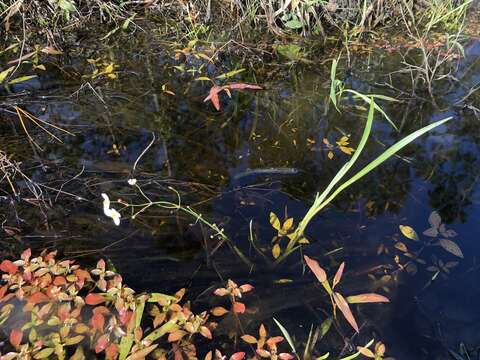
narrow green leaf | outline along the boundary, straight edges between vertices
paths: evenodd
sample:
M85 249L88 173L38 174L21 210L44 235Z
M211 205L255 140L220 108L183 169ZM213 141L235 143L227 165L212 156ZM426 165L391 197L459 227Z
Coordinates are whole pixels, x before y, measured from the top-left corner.
M281 331L283 335L287 341L291 348L293 353L297 354L297 352L293 341L289 333L288 332L282 325L279 321L274 318L273 319L274 321ZM298 359L298 354L297 357Z

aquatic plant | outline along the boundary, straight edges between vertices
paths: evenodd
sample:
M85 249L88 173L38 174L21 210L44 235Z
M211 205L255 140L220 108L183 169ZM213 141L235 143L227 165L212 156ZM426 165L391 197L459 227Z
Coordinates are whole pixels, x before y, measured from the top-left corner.
M375 107L374 102L370 100L370 106L363 134L359 144L351 159L341 168L323 192L316 195L314 202L294 231L293 235L289 236L290 240L282 254L277 260L278 263L299 247L299 241L305 238L304 233L310 221L324 208L329 204L344 190L359 180L404 147L422 135L443 124L450 120L450 117L442 120L437 121L414 132L407 136L390 147L380 155L348 179L342 183L334 190L335 186L337 185L356 162L362 152L370 134L373 122Z
M77 360L103 354L106 359L130 360L152 358L165 360L169 358L194 360L198 358L197 345L199 338L212 339L217 323L211 320L207 311L196 313L191 311L189 302L181 302L185 294L185 288L172 295L154 292L138 294L123 283L121 275L108 269L105 260L99 260L94 269L86 270L72 260L58 260L56 252L43 251L38 257L32 257L31 249L26 249L17 261L3 260L0 264L1 277L0 288L0 333L10 344L0 349L0 360L47 359L51 358ZM250 284L238 285L229 279L224 287L220 287L213 291L212 296L227 297L231 304L231 311L219 306L210 309L212 316L220 317L230 314L240 323L239 316L246 311L246 305L238 300L254 289ZM246 343L258 345L252 355L273 360L292 360L294 355L279 350L278 345L285 339L280 336L268 337L264 325L260 325L258 338L244 333L240 336ZM218 349L207 351L204 360L225 358ZM238 350L231 355L230 360L242 360L247 353ZM360 352L343 359L354 359ZM293 344L291 338L287 335L288 344ZM361 349L371 346L371 342Z

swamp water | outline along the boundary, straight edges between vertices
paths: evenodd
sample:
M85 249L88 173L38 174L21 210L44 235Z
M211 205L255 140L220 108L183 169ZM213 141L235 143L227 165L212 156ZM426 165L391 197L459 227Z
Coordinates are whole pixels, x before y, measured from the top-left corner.
M32 125L28 131L43 151L30 144L15 120L2 124L1 142L5 151L24 163L22 169L37 185L38 198L17 184L24 199L19 204L1 196L3 223L21 229L15 238L5 235L1 242L6 256L19 247L58 249L65 257L74 258L82 264L93 264L100 256L108 260L135 291L173 292L184 286L195 307L208 308L212 290L230 278L239 284L250 283L256 288L245 302L258 311L245 315L245 327L253 334L261 321L278 334L271 317L278 319L298 342L305 341L311 326L318 326L330 312L321 288L301 265L301 252L315 258L332 274L340 262L347 262L342 292L346 294L375 291L387 295L392 303L352 306L362 332L344 345L342 336L349 340L353 332L343 319L317 346L319 352L348 353L374 336L386 344L388 355L399 359L449 359L449 349L459 353L461 344L472 350L480 346L480 295L479 278L480 232L480 127L473 106L479 94L468 92L480 84L480 42L473 41L465 45L465 57L453 68L452 80L435 86L436 107L426 94L411 96L410 74L396 72L401 66L401 57L381 50L352 55L350 68L341 63L337 75L348 89L397 97L401 102L380 101L383 109L400 129L400 135L377 111L372 135L359 161L364 165L400 138L433 121L452 116L452 121L421 137L342 194L310 223L306 233L310 243L289 256L284 262L273 268L272 239L276 233L268 221L272 211L283 221L286 213L297 222L303 217L318 191L322 191L349 156L335 144L345 135L353 149L358 143L365 123L367 104L345 96L338 113L328 99L330 83L330 60L316 65L262 63L253 70L226 56L214 65L189 53L175 57L175 47L126 38L108 49L82 50L64 58L61 68L50 65L34 79L14 86L5 103L14 102L35 116L73 132L75 137L55 132L64 141L60 144ZM152 207L132 219L130 210L123 211L120 227L103 215L101 193L138 204L146 202L137 189L126 182L132 177L152 201L177 199L170 186L180 193L181 201L220 227L253 264L248 265L224 242L184 213ZM257 83L263 90L233 90L231 99L222 93L220 113L204 100L212 84L195 79L202 76L214 77L245 66L247 70L231 77L230 82ZM432 226L440 232L452 229L458 235L448 238L460 247L463 259L438 246L430 246L415 260L408 256L432 238L421 233ZM95 67L85 61L99 52L116 65L116 79L82 78L80 74L91 73ZM418 232L419 243L402 236L398 226L407 224ZM435 210L445 227L428 219ZM220 331L229 332L230 323L220 324ZM265 258L253 249L252 238L256 247L263 251ZM145 149L134 170L134 164Z

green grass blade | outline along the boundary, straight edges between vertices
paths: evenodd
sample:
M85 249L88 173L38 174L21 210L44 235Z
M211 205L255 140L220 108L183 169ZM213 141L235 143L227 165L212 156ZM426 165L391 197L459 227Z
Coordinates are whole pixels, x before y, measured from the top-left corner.
M360 179L392 156L397 152L410 143L422 135L431 130L445 123L451 119L449 116L448 118L441 120L429 125L422 128L412 133L393 145L389 148L383 153L358 172L348 180L337 188L333 194L320 205L318 211L324 207L329 203L340 193L345 189Z
M350 160L340 169L324 191L316 198L314 203L300 223L298 229L298 238L302 235L309 221L317 214L320 209L316 209L320 206L336 184L341 180L348 171L356 162L365 146L370 134L373 122L374 112L374 102L375 101L371 100L366 124L359 144L357 148L353 154Z
M368 96L351 89L346 89L343 91L352 93L355 96L360 98L366 102L368 103L371 101L374 101L369 97L373 97L382 98L377 95L368 95ZM384 111L379 105L374 102L375 110L376 110L382 114L385 118L397 132L399 131L398 127L395 124Z
M279 321L274 318L273 319L274 321L281 331L283 335L292 349L293 353L297 354L297 352L295 346L291 337L287 330L285 329ZM298 359L298 354L297 357Z

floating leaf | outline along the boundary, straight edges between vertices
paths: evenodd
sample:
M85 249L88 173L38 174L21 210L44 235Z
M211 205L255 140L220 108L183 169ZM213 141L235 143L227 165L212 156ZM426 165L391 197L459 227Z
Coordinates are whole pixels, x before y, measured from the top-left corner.
M364 347L358 346L357 347L357 351L360 353L364 356L370 358L375 358L375 354L369 349Z
M403 235L408 238L415 241L419 241L419 240L418 236L415 231L412 227L405 225L399 225L399 228Z
M439 242L440 246L448 252L458 257L462 258L464 257L462 252L459 246L454 242L450 240L446 239L440 239Z
M389 299L382 295L374 293L365 293L347 297L347 302L352 304L363 303L378 303L382 302L382 303L386 302L386 303L390 302Z
M245 352L237 352L233 354L230 358L230 360L242 360L245 356Z
M346 300L345 299L340 293L336 292L334 293L333 294L333 298L340 311L341 311L345 318L352 327L357 333L359 332L359 328Z

